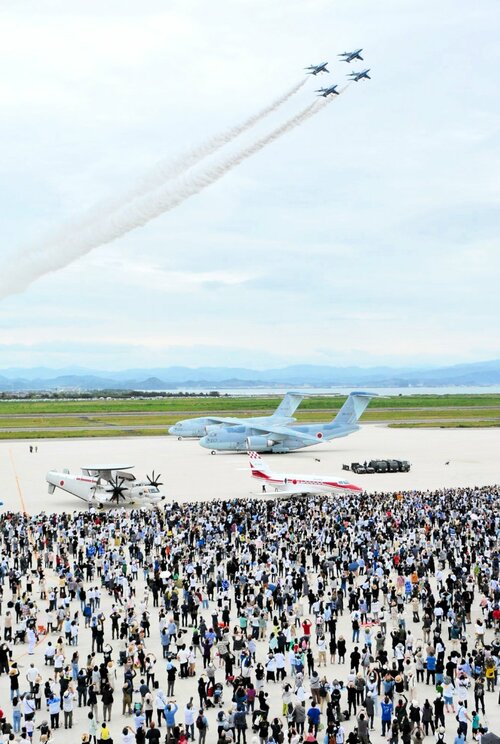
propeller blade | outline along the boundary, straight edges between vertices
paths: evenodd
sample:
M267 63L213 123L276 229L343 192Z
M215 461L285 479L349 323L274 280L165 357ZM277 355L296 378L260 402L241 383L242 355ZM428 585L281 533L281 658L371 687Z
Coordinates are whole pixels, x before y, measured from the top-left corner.
M159 480L161 477L161 473L155 476L155 471L153 470L150 478L149 474L146 476L149 483L152 487L156 487L157 488L164 484Z

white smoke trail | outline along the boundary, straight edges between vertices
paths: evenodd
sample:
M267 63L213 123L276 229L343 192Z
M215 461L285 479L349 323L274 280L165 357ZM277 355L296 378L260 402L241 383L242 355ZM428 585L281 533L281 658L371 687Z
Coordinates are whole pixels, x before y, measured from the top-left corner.
M142 194L142 190L151 190L163 185L164 181L178 176L182 173L236 138L268 116L276 111L303 87L308 78L305 78L291 88L270 104L257 113L251 116L243 122L228 129L224 132L209 139L204 143L188 152L174 161L165 161L158 163L154 170L143 179L133 193L133 199Z
M173 160L167 159L158 162L129 190L121 193L117 198L107 200L91 208L56 234L54 239L61 239L68 228L72 230L80 230L99 219L103 219L114 212L124 207L126 203L141 197L147 193L164 185L166 181L171 180L179 176L184 172L229 143L270 115L275 112L302 88L308 79L304 78L268 105L239 124L229 128L223 132L208 139L205 142Z
M171 210L220 179L235 167L285 134L300 125L320 111L338 96L314 102L270 132L217 163L208 166L200 173L187 174L160 190L153 192L126 206L123 211L114 213L108 218L80 232L68 234L67 239L49 243L27 251L4 266L0 281L0 299L21 291L43 275L64 267L99 246L109 243L136 228L144 225L162 214Z

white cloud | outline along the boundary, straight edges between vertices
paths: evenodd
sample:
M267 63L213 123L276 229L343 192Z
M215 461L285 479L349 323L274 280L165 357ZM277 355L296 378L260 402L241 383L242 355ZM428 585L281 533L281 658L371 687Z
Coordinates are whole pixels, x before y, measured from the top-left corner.
M352 45L364 46L374 79L352 86L342 100L179 209L115 243L42 280L0 307L1 362L30 364L40 342L47 344L45 362L58 358L67 342L69 360L92 364L95 345L108 349L106 360L122 363L128 353L139 364L145 353L196 365L198 355L223 363L256 358L259 364L319 359L335 361L460 360L498 355L499 306L496 300L499 265L498 165L499 160L497 74L500 53L493 24L498 5L492 0L474 6L464 0L424 1L414 7L392 0L369 5L358 0L340 6L326 1L240 0L219 6L195 0L165 4L156 0L141 6L131 0L56 2L24 2L2 4L0 30L3 63L0 78L2 162L2 255L49 232L81 209L127 185L160 158L177 154L260 108L296 80L305 64L330 58L331 76L312 81L285 113L310 101L316 82L339 81L350 68L336 61L335 54Z

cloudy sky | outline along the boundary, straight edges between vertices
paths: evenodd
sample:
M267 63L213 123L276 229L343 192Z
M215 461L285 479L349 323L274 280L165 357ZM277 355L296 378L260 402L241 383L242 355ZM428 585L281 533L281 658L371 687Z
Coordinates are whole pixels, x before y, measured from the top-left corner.
M172 211L117 240L97 248L0 303L0 366L79 365L111 369L168 365L244 365L257 368L300 362L327 364L439 364L500 358L499 247L500 100L498 94L500 61L498 0L420 0L419 4L392 0L228 0L209 3L198 0L106 0L0 0L0 127L2 210L0 225L2 263L8 275L47 250L47 239L96 204L115 200L164 159L175 158L260 109L302 79L304 65L330 60L331 75L311 79L286 105L229 148L234 153L308 105L320 84L343 82L347 71L361 67L338 62L336 54L360 46L374 79L351 85L338 100Z

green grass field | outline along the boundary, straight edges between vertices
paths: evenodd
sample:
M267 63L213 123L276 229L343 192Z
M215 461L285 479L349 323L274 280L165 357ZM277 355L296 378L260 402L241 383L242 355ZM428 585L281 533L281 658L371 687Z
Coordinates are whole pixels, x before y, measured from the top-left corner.
M201 415L206 413L235 414L264 413L273 412L283 397L277 396L227 397L192 397L184 396L176 398L133 400L128 399L48 401L0 401L0 415L41 414L70 414L148 412L180 412L184 414ZM371 401L369 410L394 408L401 409L415 408L500 407L500 394L484 394L476 395L457 394L443 395L423 395L378 397ZM313 396L303 400L300 406L300 411L338 410L344 402L346 396Z
M281 396L200 398L183 396L178 398L135 400L128 399L52 401L0 401L0 439L129 436L159 435L179 419L210 414L241 416L270 414L281 400ZM380 423L398 427L485 427L500 426L500 395L486 393L481 395L424 395L379 397L374 399L362 417L362 423ZM345 400L345 396L318 396L304 399L296 414L298 422L320 423L331 420Z

